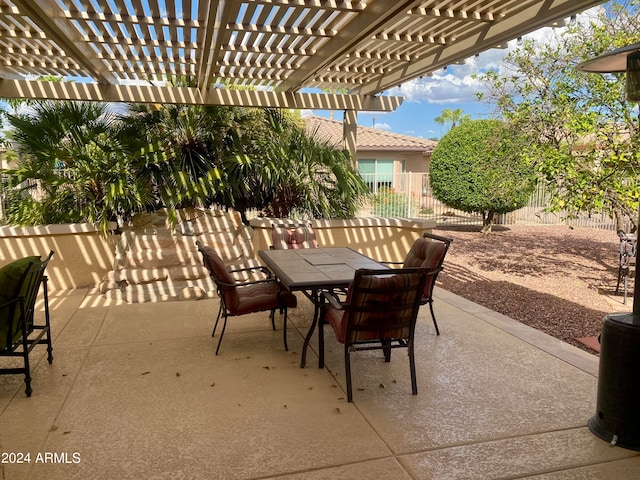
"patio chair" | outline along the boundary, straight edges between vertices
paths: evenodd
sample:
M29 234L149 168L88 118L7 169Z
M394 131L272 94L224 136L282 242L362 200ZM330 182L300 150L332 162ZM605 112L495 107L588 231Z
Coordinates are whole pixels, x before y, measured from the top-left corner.
M433 274L429 276L425 285L424 292L421 301L421 305L428 304L435 329L438 336L440 334L433 307L433 292L438 275L443 269L443 262L453 239L429 233L424 233L423 237L416 239L406 257L404 262L379 262L390 265L402 265L402 268L425 267L429 269Z
M29 354L37 344L47 344L47 359L49 364L53 362L48 299L47 278L44 272L54 252L50 251L49 255L43 260L38 256L32 256L23 258L10 263L0 269L0 356L9 357L22 357L23 367L0 368L0 374L25 374L25 396L30 397L32 393ZM35 306L41 284L43 288L44 302L44 323L38 323L34 320L35 314Z
M269 311L273 330L275 330L275 309L283 313L284 320L283 327L283 337L285 350L288 350L286 333L288 308L296 308L297 300L294 294L285 290L269 269L262 266L227 269L223 261L213 248L204 246L201 242L197 240L196 245L203 258L203 263L217 287L217 292L220 298L220 306L211 336L214 337L220 318L225 317L216 350L216 355L218 355L223 336L226 328L228 316L238 316L263 311ZM262 278L255 280L237 280L233 275L257 275Z
M279 250L286 249L318 248L315 233L310 224L272 224L272 232L271 230L272 242L271 249Z
M415 325L424 287L428 277L434 274L425 268L391 270L387 269L372 270L360 269L356 271L353 282L349 288L344 303L334 292L321 292L325 302L322 306L319 324L319 367L324 368L324 325L329 324L334 330L337 340L344 345L344 358L348 403L353 401L350 356L353 351L380 349L384 352L385 362L389 362L392 348L407 348L409 357L412 393L417 395L417 387L414 352L414 339Z
M617 284L615 292L618 293L621 281L623 282L624 289L623 300L623 304L626 304L628 288L628 278L631 270L636 268L637 252L637 235L627 234L623 231L619 231L618 234L620 242L619 247L619 264Z

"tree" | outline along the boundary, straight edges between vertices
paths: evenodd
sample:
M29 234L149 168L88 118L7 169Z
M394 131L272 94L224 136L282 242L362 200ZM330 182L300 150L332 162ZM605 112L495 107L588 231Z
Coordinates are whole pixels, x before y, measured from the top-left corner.
M297 216L311 218L348 218L354 216L357 209L370 193L366 183L353 167L350 153L346 150L337 149L324 140L320 140L316 132L308 132L303 124L286 112L275 109L263 109L263 120L267 127L262 130L264 137L260 138L255 131L247 132L249 137L247 143L255 147L247 156L248 166L255 169L256 179L250 191L254 197L256 192L260 192L260 197L265 199L266 203L263 207L265 215L280 217Z
M551 40L541 45L528 40L507 56L499 72L490 71L480 77L488 89L480 98L494 106L494 114L509 121L520 134L524 136L523 151L547 183L552 194L549 207L553 211L566 211L571 217L583 212L605 211L615 217L620 230L624 228L625 221L636 223L640 190L640 144L638 140L637 107L625 101L625 74L603 75L577 71L575 67L580 63L616 48L640 41L640 24L638 20L638 0L611 2L593 17L582 22L572 22L566 29L555 31Z
M469 115L464 113L461 107L453 110L449 109L445 109L441 111L440 115L434 119L436 123L443 125L447 124L451 124L450 130L454 128L463 121L470 119Z
M169 219L175 222L178 209L194 207L208 207L215 204L234 208L236 196L232 194L236 186L229 183L226 167L227 158L243 154L242 147L238 145L237 139L242 129L255 131L259 112L255 109L236 107L219 107L170 104L162 105L132 104L122 119L130 138L142 138L145 144L150 146L142 173L153 187L157 207L167 207ZM244 213L241 204L239 210Z
M430 167L430 182L435 198L452 207L470 213L481 213L483 220L482 233L490 233L495 214L508 213L526 205L535 187L535 179L530 162L519 154L521 146L517 141L518 137L510 131L508 125L497 120L469 120L462 123L442 138L432 155Z

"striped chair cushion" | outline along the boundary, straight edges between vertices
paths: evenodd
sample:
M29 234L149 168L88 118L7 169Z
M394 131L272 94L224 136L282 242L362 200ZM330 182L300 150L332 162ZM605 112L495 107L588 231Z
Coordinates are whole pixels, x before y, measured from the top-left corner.
M208 270L224 294L224 301L230 312L238 308L239 300L235 286L227 286L221 285L217 282L233 285L237 282L228 271L223 261L213 248L209 247L203 247L203 253L204 265Z
M380 339L409 339L410 333L410 327L413 321L413 307L416 295L416 289L420 281L419 274L414 275L370 276L363 276L358 285L351 284L346 301L349 306L346 310L339 310L328 307L325 318L333 327L338 341L352 343ZM351 325L349 338L347 338L348 324ZM406 291L398 291L404 287L411 287ZM392 309L388 307L402 307L397 309Z
M403 268L413 268L422 267L427 268L431 271L440 267L446 253L445 244L441 242L429 240L421 237L416 240L412 246L404 261ZM431 275L429 275L425 284L424 293L423 297L427 298L431 295L432 287L435 277Z
M235 315L240 315L257 311L268 310L284 307L292 308L296 307L297 300L294 294L286 291L282 291L278 282L273 281L238 287L237 304L228 307L231 313Z
M317 244L315 234L311 226L288 227L284 226L274 226L272 229L272 242L273 248L277 250L282 249L292 249L313 248L317 248Z
M297 299L294 294L282 290L280 284L275 281L264 282L251 285L235 286L237 282L229 272L219 255L210 247L203 247L203 255L205 267L210 271L224 295L224 300L227 310L233 315L241 315L247 313L284 307L294 308L297 304ZM224 283L230 285L222 285L218 282Z

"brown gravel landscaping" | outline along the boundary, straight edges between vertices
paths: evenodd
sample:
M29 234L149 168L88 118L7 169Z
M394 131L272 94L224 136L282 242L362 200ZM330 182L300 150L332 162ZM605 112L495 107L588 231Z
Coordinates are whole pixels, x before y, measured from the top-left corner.
M443 288L590 352L595 352L574 339L581 337L598 336L604 315L616 311L627 311L631 310L632 298L627 298L627 305L622 304L622 286L619 293L615 293L617 278L619 251L618 237L614 231L586 228L573 228L563 225L548 226L498 225L490 235L483 235L476 226L440 227L433 232L454 239L445 262L445 268L439 277L439 285ZM633 281L630 277L629 285L632 293Z

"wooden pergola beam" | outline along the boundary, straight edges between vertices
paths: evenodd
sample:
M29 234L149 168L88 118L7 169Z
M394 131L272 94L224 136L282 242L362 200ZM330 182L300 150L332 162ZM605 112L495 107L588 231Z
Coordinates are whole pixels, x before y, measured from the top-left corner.
M245 106L294 109L375 111L393 111L401 105L404 97L364 95L348 95L281 92L216 88L201 90L197 88L185 87L143 85L104 85L88 83L35 81L0 79L0 98L69 100L77 100L134 103Z

